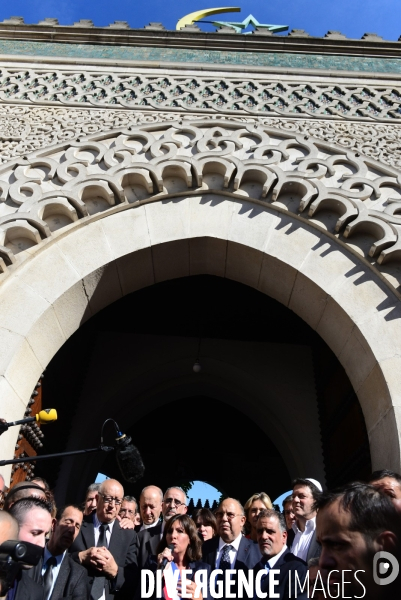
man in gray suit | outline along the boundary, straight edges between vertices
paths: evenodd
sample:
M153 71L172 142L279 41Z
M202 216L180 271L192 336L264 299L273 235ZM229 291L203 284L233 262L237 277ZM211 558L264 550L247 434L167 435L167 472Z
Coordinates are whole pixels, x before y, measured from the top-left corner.
M83 514L79 506L69 505L59 510L52 525L52 534L48 543L44 550L43 558L36 567L30 571L34 580L42 585L44 590L44 600L60 600L64 598L71 600L86 600L89 596L89 589L86 569L73 561L67 551L79 534L83 518Z

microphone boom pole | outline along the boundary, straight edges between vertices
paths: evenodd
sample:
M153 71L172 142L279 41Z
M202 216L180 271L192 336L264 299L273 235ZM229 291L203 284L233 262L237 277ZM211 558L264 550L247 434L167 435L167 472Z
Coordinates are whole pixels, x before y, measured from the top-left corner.
M27 457L5 460L0 460L0 467L12 464L22 463L29 462L33 462L55 458L65 457L102 451L105 452L110 452L115 450L115 447L105 446L99 446L99 447L88 449L51 454Z

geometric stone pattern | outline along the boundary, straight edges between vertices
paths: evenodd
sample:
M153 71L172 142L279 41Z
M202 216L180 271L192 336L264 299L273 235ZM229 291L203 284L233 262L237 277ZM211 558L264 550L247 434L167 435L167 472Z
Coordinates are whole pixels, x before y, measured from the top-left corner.
M112 73L66 72L58 70L40 70L25 69L17 71L3 68L0 72L0 100L38 104L45 102L53 102L63 105L89 104L95 106L147 107L157 109L167 108L188 111L196 109L232 114L235 110L254 115L263 115L267 112L278 115L304 114L310 117L331 116L340 118L401 119L401 88L382 85L351 84L294 82L279 82L267 79L255 80L251 77L246 81L228 77L145 76L134 72L121 74Z
M206 119L205 114L197 113L190 113L151 111L75 108L44 106L39 107L4 104L0 104L0 164L43 148L91 134L142 124L171 122L183 119ZM276 117L237 116L225 117L227 122L240 123L257 123L261 126L274 127L295 134L309 135L347 149L359 152L397 169L401 169L401 126L394 122L390 124L380 123L353 122L333 119L329 120ZM212 114L206 117L212 120L222 118L218 115Z
M355 246L379 268L387 262L401 260L401 172L373 159L309 136L254 123L250 124L207 120L192 120L163 124L153 123L94 135L33 153L27 157L4 164L0 169L0 252L2 269L15 262L17 255L49 238L57 231L82 219L98 218L99 213L134 208L144 203L182 196L216 193L253 201L266 207L300 215L355 248L353 237L367 236L368 246Z

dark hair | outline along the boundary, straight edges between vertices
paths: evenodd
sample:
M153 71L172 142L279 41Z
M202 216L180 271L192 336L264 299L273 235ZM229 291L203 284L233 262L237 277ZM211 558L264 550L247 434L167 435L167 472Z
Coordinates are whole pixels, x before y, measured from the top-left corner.
M290 501L292 504L293 498L293 497L294 496L290 495L288 496L282 501L283 509L285 508L285 504L289 503Z
M34 476L31 480L31 482L35 482L37 481L42 482L42 483L44 486L44 490L46 491L50 491L50 487L46 479L43 478L38 476Z
M131 503L135 503L137 508L138 509L138 503L135 497L133 496L127 495L123 497L123 501L129 502ZM137 513L138 511L137 509Z
M195 526L198 518L201 518L203 525L207 526L211 526L213 530L213 536L217 535L218 530L217 527L217 522L216 518L210 509L203 508L201 509L195 509L192 515L192 519L195 523Z
M198 535L194 521L190 517L185 514L176 514L166 522L162 538L157 549L157 553L162 552L168 545L166 540L167 534L171 531L173 524L177 521L181 524L185 532L189 537L189 544L185 554L185 558L189 564L189 562L200 560L202 556L202 550L201 552L202 543Z
M285 519L283 514L273 509L263 509L265 510L261 510L258 516L258 521L262 518L276 518L278 521L280 528L281 532L287 532L287 529Z
M377 470L373 472L370 476L368 480L369 483L383 479L387 477L396 480L401 486L401 475L397 473L387 469L383 469L381 470Z
M355 482L343 487L330 492L322 493L315 506L321 510L337 501L338 500L341 508L345 511L350 513L351 517L349 528L352 531L360 532L365 538L374 540L379 533L388 530L400 534L399 516L390 498L369 484L359 482Z
M82 507L76 504L68 504L58 508L56 512L55 518L57 522L60 520L63 515L64 511L68 508L73 508L82 513L83 513Z
M292 485L293 489L297 486L304 486L309 488L312 494L315 503L317 502L322 492L320 491L316 485L309 480L301 478L297 478L293 480Z
M9 512L17 521L20 527L24 523L25 516L28 512L35 508L39 508L45 510L51 515L52 511L52 507L50 503L45 500L38 498L22 498L14 503L9 510Z
M4 504L4 510L10 510L10 505L15 502L21 499L25 499L33 497L23 491L26 490L39 490L41 494L46 497L46 493L44 489L36 484L24 481L16 484L13 488L9 490L5 499Z

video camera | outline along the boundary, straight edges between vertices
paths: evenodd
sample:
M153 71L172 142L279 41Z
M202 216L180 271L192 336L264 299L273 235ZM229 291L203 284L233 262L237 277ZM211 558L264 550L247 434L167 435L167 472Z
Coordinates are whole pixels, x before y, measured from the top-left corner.
M20 571L25 567L33 566L37 565L43 553L43 548L28 542L16 541L7 541L0 545L0 596L5 596L12 586Z

